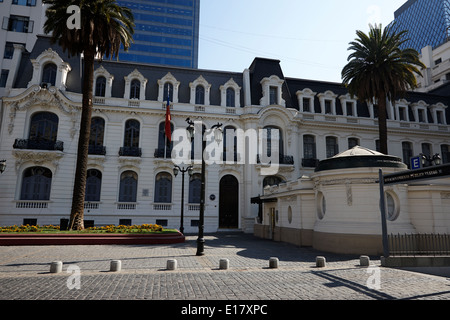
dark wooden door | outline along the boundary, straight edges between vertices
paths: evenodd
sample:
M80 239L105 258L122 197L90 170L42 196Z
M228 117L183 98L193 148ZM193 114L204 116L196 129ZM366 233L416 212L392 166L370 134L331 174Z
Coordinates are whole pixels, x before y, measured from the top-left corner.
M239 227L239 185L238 181L235 177L231 175L227 175L222 178L220 182L219 203L219 228L230 229L235 229Z

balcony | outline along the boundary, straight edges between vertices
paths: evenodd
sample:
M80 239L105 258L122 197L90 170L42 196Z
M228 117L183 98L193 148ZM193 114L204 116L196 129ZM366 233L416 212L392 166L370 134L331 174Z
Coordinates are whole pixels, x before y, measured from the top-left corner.
M104 146L99 146L89 145L88 155L96 155L105 156L106 154L106 147Z
M317 159L311 159L303 158L302 161L302 167L309 168L316 168L318 166L319 162L319 160Z
M57 151L64 151L64 142L60 141L55 141L44 139L16 139L13 146L14 149L23 149L36 150Z
M119 151L119 156L128 157L142 157L142 149L138 147L121 147Z
M294 158L293 156L283 155L279 155L279 160L278 164L283 165L294 165ZM260 164L261 164L261 157L258 153L257 158L257 163ZM268 158L270 158L269 156Z

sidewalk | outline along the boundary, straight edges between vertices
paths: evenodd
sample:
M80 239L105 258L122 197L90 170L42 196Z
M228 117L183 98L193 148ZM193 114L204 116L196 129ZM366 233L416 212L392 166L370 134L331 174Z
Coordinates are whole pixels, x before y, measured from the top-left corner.
M371 257L371 267L360 267L359 256L336 255L316 251L310 248L301 248L288 244L274 242L239 233L205 235L205 256L196 257L196 236L186 236L186 242L181 244L147 246L139 245L0 247L0 300L178 300L182 301L207 300L252 300L256 301L277 300L388 300L403 299L450 300L450 275L437 276L409 271L380 267L379 257ZM51 263L58 260L63 262L63 271L57 274L49 272ZM111 260L121 260L122 268L121 272L110 272ZM325 256L327 263L325 268L317 268L315 262L317 256ZM229 259L229 270L219 270L219 259ZM168 259L177 259L177 269L172 271L167 270ZM271 256L279 259L279 267L275 269L268 268Z

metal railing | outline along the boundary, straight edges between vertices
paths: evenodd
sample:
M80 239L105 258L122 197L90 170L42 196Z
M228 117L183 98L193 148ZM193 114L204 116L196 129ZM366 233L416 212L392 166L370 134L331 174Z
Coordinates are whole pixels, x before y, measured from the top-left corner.
M389 243L390 256L425 256L423 255L432 256L450 256L450 234L411 234L399 235L401 234L393 235L388 235Z

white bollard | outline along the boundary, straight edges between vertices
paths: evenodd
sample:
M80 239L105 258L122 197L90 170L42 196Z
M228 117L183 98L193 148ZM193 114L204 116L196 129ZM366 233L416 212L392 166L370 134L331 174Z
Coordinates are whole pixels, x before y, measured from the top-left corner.
M275 257L273 257L269 259L269 268L273 269L278 268L279 264L279 259Z
M55 261L51 263L50 269L50 273L58 273L62 272L62 266L64 264L60 261Z
M325 267L326 267L326 261L325 257L321 256L317 256L319 257L316 257L316 267L320 268Z
M223 270L227 270L229 267L229 259L220 259L219 264L219 269Z
M360 265L366 267L368 267L370 264L370 258L367 256L360 256Z
M112 262L111 260L110 267L110 271L113 272L120 272L121 270L121 260L113 260Z
M167 261L167 270L176 270L177 268L177 260L173 259Z

